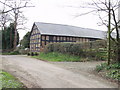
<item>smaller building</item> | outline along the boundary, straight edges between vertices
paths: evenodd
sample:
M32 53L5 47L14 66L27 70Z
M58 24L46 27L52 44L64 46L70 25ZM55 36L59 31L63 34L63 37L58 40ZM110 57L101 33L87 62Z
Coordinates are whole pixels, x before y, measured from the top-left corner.
M96 30L85 28L78 27L66 25L56 24L49 23L35 22L33 25L31 32L30 41L30 51L33 52L39 52L43 50L45 46L46 45L50 43L56 43L60 42L58 43L65 42L87 42L96 40L105 39L106 35L105 37L105 32L103 31Z

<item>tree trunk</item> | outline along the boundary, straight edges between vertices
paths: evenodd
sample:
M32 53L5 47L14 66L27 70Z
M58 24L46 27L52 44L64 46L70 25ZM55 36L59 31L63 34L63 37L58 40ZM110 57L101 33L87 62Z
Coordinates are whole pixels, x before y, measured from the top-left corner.
M15 25L14 38L13 48L15 51L17 44L17 34L16 25Z
M10 32L10 47L12 50L13 46L12 37L12 29Z
M109 21L108 24L108 65L110 65L110 60L111 48L111 43L110 40L111 42L110 36L111 32L110 34L111 24L111 5L110 0L109 1L109 7L108 20Z
M117 46L116 59L117 62L120 63L120 43L118 43Z
M15 32L14 30L14 41L13 46L13 50L15 50L17 45L17 25L18 13L17 9L16 8L14 12L15 16L14 27Z

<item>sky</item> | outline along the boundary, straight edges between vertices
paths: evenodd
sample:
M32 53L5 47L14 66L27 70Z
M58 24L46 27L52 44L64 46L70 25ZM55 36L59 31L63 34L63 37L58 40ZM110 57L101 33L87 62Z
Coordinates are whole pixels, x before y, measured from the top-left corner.
M76 26L85 28L89 28L98 30L107 31L107 28L104 26L98 26L97 22L98 24L100 21L99 19L95 13L81 16L77 17L76 16L80 14L84 13L90 10L90 9L75 8L77 7L86 3L86 2L90 2L92 0L31 0L30 2L32 6L36 6L35 7L31 7L23 10L22 9L23 13L27 19L27 23L24 25L29 29L23 30L19 30L20 38L21 40L23 37L26 33L26 32L31 31L32 26L34 22L38 22L51 23L62 24Z

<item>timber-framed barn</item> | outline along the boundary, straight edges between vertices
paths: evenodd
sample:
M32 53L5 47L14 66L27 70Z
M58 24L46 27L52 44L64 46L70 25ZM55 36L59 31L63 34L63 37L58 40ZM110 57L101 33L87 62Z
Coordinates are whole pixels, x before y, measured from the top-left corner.
M30 41L30 51L33 52L39 52L43 50L45 46L46 45L50 43L71 42L87 42L96 40L105 39L106 35L105 37L105 33L106 32L92 29L78 27L67 25L55 24L49 23L35 22L33 25L31 32Z

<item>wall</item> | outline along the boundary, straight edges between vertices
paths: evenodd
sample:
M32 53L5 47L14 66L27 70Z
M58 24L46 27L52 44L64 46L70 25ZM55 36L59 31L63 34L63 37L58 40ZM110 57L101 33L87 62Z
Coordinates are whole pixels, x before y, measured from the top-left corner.
M50 43L56 43L69 42L88 42L92 40L93 41L97 39L94 39L85 38L77 37L66 36L62 36L48 35L41 35L41 44L40 51L44 51L45 46Z
M41 35L36 26L34 25L32 29L32 30L30 38L30 51L33 52L40 52L40 45L41 39Z

